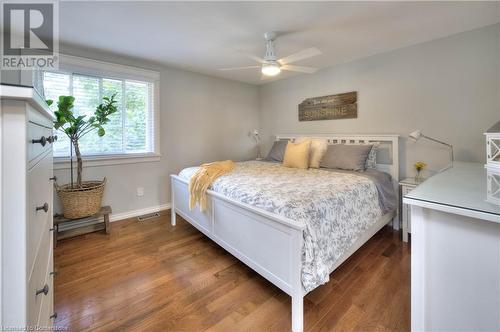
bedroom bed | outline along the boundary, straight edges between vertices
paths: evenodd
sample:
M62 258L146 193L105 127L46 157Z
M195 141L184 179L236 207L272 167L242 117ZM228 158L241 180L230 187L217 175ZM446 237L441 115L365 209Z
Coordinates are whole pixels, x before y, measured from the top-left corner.
M176 224L176 212L210 238L275 285L292 297L292 331L303 331L303 297L310 291L329 280L329 275L360 247L385 225L393 221L393 227L398 228L396 198L389 193L396 193L399 167L398 162L398 135L309 135L308 137L327 138L329 144L356 144L379 143L380 159L385 155L385 161L376 164L376 169L364 172L352 172L318 169L301 170L288 168L276 163L253 161L238 163L234 170L214 181L207 193L207 209L201 213L199 207L189 211L188 182L196 168L188 168L171 177L172 185L172 225ZM299 136L277 135L276 140L294 140Z

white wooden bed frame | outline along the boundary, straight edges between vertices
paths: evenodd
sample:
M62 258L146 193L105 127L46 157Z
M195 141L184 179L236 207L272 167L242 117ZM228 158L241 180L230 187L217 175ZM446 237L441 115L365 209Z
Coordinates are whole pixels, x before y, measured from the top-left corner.
M292 330L298 332L303 330L303 298L308 292L304 290L301 280L303 237L304 224L297 222L249 205L233 200L211 190L207 191L207 209L201 213L198 207L189 211L189 203L188 182L177 175L171 175L172 204L171 223L175 227L177 213L203 233L251 268L292 297ZM330 144L344 143L351 144L374 142L380 142L382 147L390 149L391 164L377 164L377 169L389 173L392 177L396 191L398 194L399 166L398 156L399 148L399 135L338 135L334 134L322 135L277 135L275 140L293 140L300 136L328 138ZM340 257L331 272L332 272L384 226L393 220L393 227L399 230L399 223L397 213L389 213L383 216L358 239L344 255Z

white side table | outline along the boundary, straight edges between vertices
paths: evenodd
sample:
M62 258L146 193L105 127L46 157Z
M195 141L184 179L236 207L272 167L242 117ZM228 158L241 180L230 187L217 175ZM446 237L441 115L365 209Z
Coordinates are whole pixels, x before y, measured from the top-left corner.
M401 211L402 235L403 242L408 242L408 234L411 233L411 210L408 204L403 203L402 200L403 197L415 188L421 183L425 180L424 178L421 182L416 182L414 178L407 178L399 182L400 190L400 194L402 207L400 211Z

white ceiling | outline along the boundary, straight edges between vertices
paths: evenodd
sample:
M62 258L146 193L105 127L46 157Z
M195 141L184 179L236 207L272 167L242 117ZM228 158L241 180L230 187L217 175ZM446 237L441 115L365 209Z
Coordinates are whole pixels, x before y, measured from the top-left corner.
M255 84L263 84L259 70L219 71L219 67L247 66L255 63L237 50L262 56L265 48L262 34L267 31L279 32L276 49L279 58L306 48L316 47L323 51L322 55L299 62L294 64L322 68L453 34L500 22L500 3L494 2L269 2L60 2L60 42L139 58L224 78ZM274 79L281 79L297 75L308 75L285 72Z

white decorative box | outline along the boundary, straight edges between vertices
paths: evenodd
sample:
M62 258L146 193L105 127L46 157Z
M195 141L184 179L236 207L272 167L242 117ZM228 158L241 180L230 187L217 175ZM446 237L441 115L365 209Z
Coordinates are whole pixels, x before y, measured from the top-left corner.
M486 141L486 149L487 161L485 167L491 170L495 171L495 170L500 172L500 121L499 121L485 133Z
M495 204L499 204L500 206L500 172L490 171L492 170L488 169L487 174L487 201Z

